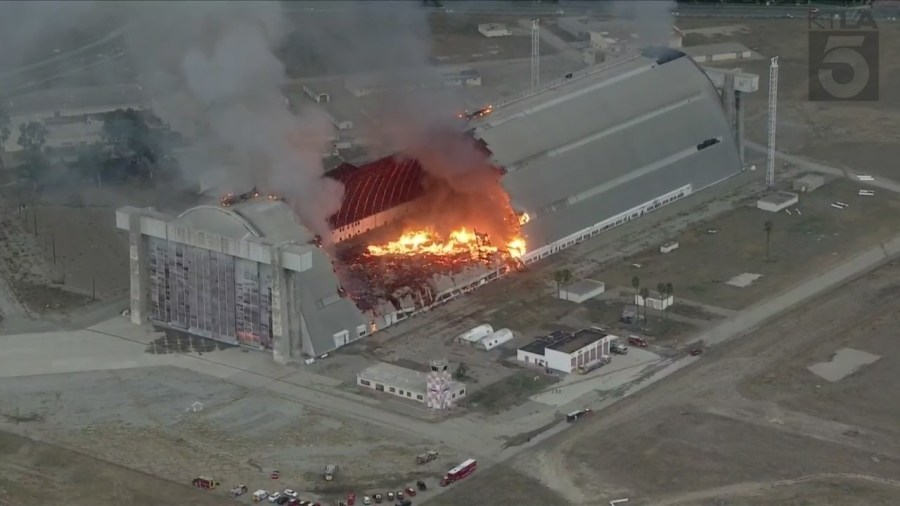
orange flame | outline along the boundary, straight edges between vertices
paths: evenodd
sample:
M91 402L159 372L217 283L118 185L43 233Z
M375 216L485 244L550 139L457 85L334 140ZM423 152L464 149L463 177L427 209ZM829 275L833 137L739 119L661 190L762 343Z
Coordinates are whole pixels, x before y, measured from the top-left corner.
M504 253L513 258L518 258L524 255L526 246L523 238L515 238L509 242L505 251L489 244L472 231L464 227L450 233L448 238L444 240L434 232L428 229L409 231L403 234L397 240L381 245L372 245L367 248L368 253L374 256L397 255L430 255L445 256L467 254L474 259L497 253Z

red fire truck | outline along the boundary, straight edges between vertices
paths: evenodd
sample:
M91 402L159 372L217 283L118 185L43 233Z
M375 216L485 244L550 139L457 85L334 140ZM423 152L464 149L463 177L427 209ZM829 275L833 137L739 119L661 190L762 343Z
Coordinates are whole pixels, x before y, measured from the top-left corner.
M452 483L460 480L472 474L477 469L477 461L473 459L468 459L452 469L441 479L440 484L442 486L446 486Z

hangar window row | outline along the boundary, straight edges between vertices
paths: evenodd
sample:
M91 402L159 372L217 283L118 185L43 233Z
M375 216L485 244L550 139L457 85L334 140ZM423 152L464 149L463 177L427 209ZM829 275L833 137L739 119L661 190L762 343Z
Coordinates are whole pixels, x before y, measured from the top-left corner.
M579 243L592 237L596 236L605 231L621 225L628 221L635 219L641 216L646 212L650 212L684 197L690 193L690 186L688 185L652 201L610 218L596 225L585 230L580 236L567 238L552 245L537 256L526 260L530 262L538 260Z

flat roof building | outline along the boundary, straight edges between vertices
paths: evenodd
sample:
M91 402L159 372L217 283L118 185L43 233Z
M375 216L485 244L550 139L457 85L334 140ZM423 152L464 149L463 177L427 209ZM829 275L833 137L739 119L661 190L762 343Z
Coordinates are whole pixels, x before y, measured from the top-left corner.
M517 359L527 364L531 364L566 373L571 373L576 371L578 367L586 367L598 362L604 358L610 356L610 344L616 337L595 329L584 329L573 333L558 331L537 339L517 350Z
M428 400L429 392L428 386L429 378L437 375L442 371L435 371L431 373L427 373L401 367L387 363L380 363L360 371L357 375L357 385L366 388L425 404ZM448 380L449 394L452 401L457 401L466 395L466 384L453 380Z

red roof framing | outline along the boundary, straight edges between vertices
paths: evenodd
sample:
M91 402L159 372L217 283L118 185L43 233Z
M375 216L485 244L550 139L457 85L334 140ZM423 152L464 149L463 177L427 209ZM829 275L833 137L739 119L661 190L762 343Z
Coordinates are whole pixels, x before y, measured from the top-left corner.
M332 228L336 229L413 200L423 192L422 181L422 168L417 160L393 155L358 167L345 163L327 175L345 184L345 193L340 210L330 218Z

